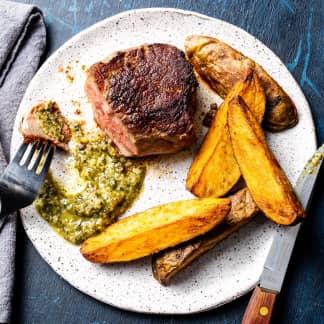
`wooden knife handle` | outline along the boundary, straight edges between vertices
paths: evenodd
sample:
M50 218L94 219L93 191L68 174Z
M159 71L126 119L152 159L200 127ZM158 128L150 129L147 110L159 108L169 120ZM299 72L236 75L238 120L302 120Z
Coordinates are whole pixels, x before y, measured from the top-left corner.
M258 285L254 290L247 307L244 316L242 320L242 324L265 324L270 323L272 313L276 297L276 294L274 293L262 290Z

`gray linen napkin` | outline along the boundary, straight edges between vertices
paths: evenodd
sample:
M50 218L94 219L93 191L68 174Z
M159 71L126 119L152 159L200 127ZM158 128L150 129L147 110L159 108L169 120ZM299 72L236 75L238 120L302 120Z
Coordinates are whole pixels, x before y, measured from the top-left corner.
M28 84L39 66L41 57L44 52L46 44L46 31L44 22L41 11L32 5L27 5L4 0L0 0L0 114L0 175L9 159L9 152L12 129L16 112ZM0 233L0 323L5 323L10 322L12 297L14 278L16 227L16 214L11 214Z

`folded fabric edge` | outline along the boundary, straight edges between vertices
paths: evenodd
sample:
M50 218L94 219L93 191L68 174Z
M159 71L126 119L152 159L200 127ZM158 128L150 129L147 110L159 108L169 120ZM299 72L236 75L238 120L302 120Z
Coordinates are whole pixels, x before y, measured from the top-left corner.
M17 54L28 34L29 29L33 26L32 25L40 20L44 23L44 19L42 13L38 8L34 7L33 7L29 16L28 17L23 29L18 36L15 43L14 43L13 47L9 52L3 67L0 67L0 89L3 84L8 73L17 55Z

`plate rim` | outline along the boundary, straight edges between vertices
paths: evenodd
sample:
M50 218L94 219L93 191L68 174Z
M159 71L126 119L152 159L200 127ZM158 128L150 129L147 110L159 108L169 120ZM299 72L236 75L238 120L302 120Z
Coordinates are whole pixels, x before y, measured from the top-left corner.
M272 53L273 57L284 70L285 74L290 74L295 86L300 90L300 94L305 102L307 109L308 116L312 125L310 131L313 138L312 144L318 145L314 120L311 108L300 86L281 59L276 53L260 40L240 27L226 21L193 11L169 7L155 7L153 8L145 8L128 10L108 17L88 27L67 40L48 57L42 64L28 86L22 99L17 112L20 110L22 104L26 99L26 95L29 89L33 87L34 82L38 75L42 73L45 68L49 64L58 56L70 46L70 43L78 41L79 38L95 29L105 25L109 21L118 19L128 15L130 16L135 14L155 12L167 12L176 13L187 16L192 16L226 25L239 31L239 33L250 38L252 37L254 41L261 44ZM87 295L102 303L121 309L138 313L166 315L178 315L193 314L205 312L218 308L239 298L255 288L258 281L252 283L248 288L241 290L229 298L218 304L207 307L192 309L185 311L179 311L179 310L167 312L163 311L153 311L147 308L141 310L128 306L119 305L102 300L88 289L84 289L73 283L54 269L54 266L45 253L41 253L31 238L25 224L24 218L21 214L20 218L22 222L24 230L28 238L37 252L47 264L57 275L74 288L82 293ZM19 121L16 115L13 131L17 130L17 126ZM13 140L11 140L10 151L10 156L12 156L14 145Z

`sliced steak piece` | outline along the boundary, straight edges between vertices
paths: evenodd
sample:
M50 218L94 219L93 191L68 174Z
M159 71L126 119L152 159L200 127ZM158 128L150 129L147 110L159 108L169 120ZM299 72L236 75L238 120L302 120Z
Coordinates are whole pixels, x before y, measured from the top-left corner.
M26 113L21 122L19 130L24 137L24 140L27 142L36 139L42 139L47 140L53 142L57 146L66 151L68 151L68 143L71 137L71 132L66 119L62 114L56 102L48 101L50 102L40 101L35 105Z
M93 106L94 118L99 127L107 134L119 149L120 153L125 156L145 156L155 154L171 153L179 151L191 143L195 138L193 123L193 117L195 110L195 91L198 86L191 64L186 60L183 52L176 47L166 44L146 44L141 46L114 53L110 58L92 65L87 72L87 79L85 85L85 91Z

